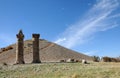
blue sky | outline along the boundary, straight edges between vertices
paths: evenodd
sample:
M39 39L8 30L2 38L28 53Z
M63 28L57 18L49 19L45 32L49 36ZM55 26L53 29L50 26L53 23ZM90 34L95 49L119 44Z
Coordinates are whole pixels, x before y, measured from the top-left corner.
M109 56L115 57L120 56L120 5L120 0L0 0L0 30L1 28L0 35L0 47L4 47L14 43L16 43L16 35L20 29L22 29L25 35L25 40L30 39L31 39L31 34L34 33L40 33L42 39L47 39L45 40L51 41L71 49L88 55Z

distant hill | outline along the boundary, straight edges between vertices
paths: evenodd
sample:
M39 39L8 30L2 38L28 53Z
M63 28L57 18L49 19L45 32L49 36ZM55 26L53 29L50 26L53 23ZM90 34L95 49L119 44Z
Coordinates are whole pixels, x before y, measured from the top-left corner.
M75 51L71 50L56 44L43 39L40 39L40 43L39 41L40 47L40 58L42 62L59 62L61 60L66 60L71 58L72 59L78 60L85 59L90 61L93 59L89 56L85 55L81 53L79 53ZM6 50L4 51L0 50L0 63L4 63L3 62L10 64L14 64L15 63L16 55L16 44L13 44L9 46L6 48L13 47L8 50ZM24 42L24 53L25 63L31 63L32 61L32 40L27 40L25 41Z

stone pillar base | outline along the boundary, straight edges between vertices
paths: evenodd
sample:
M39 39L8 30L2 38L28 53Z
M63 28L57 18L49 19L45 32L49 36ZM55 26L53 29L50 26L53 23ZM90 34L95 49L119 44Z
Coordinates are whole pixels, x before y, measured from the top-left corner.
M25 62L23 61L16 61L15 65L16 64L25 64Z
M41 63L41 61L39 60L33 60L32 63Z

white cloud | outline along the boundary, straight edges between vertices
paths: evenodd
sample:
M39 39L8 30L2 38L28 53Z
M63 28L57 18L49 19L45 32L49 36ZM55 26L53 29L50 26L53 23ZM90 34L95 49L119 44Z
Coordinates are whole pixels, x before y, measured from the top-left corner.
M79 20L76 24L69 26L69 28L68 28L63 32L61 37L58 37L60 38L56 40L55 43L57 43L68 48L74 47L75 46L79 44L83 44L85 42L93 35L97 32L101 31L105 31L107 30L115 27L118 26L118 20L114 20L115 18L116 17L109 18L114 12L119 7L119 3L118 0L98 0L96 4L86 13L83 20ZM120 13L113 15L116 16Z
M57 43L67 40L65 39L67 38L64 38L60 39L62 38L58 39L58 40L54 42Z

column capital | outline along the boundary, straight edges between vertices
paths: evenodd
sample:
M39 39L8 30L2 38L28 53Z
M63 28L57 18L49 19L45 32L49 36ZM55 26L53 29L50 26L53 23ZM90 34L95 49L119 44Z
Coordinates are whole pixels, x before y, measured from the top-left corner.
M39 38L40 36L40 34L32 34L32 37L35 38Z
M22 30L19 30L19 33L17 34L16 35L17 38L24 38L24 34L23 34Z

